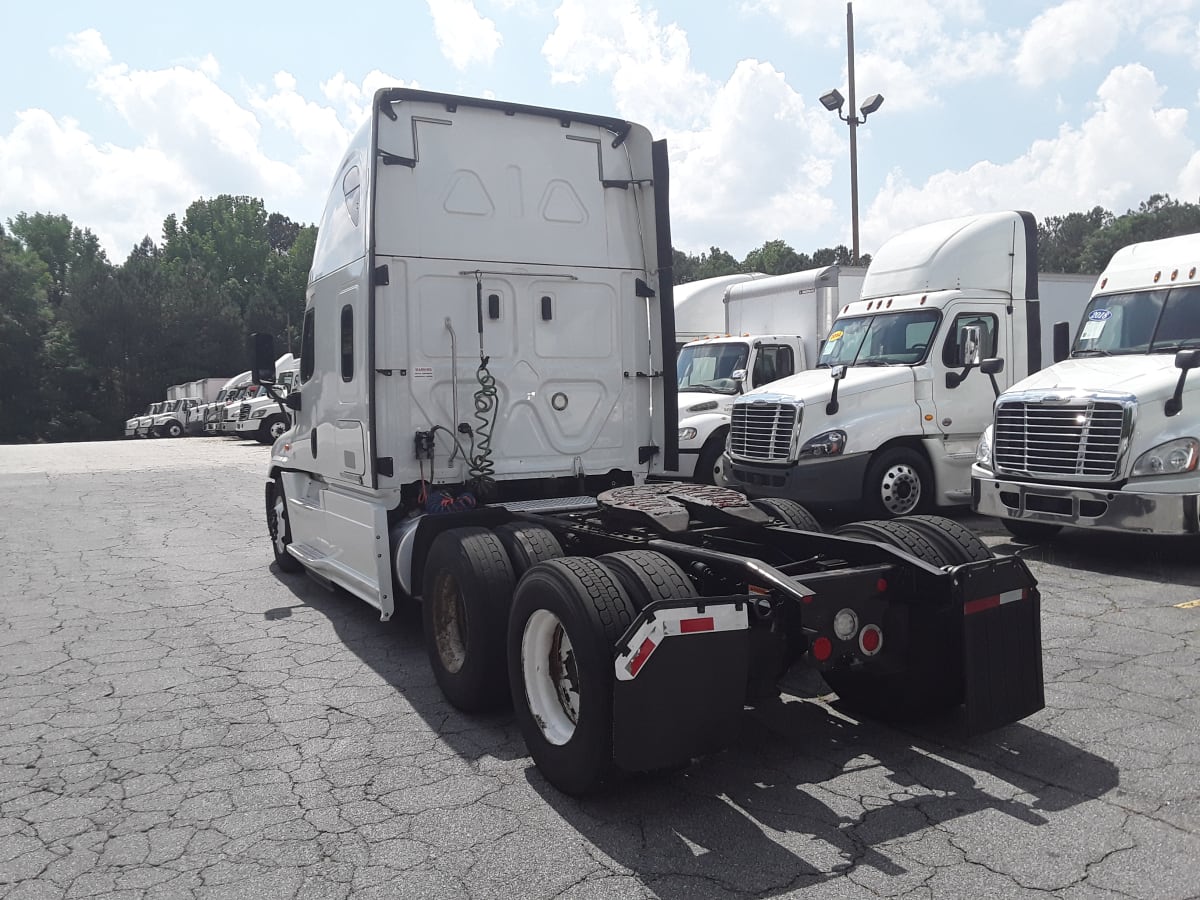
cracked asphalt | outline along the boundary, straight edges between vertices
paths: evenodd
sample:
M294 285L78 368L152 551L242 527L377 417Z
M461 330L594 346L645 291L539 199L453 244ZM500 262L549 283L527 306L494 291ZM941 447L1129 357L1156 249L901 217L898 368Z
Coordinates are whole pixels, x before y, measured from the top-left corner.
M1019 548L988 520L962 515L1000 553L1020 552L1041 582L1048 708L1025 721L978 738L963 737L952 724L896 729L848 717L797 682L798 697L749 714L734 747L680 772L631 780L608 796L580 801L559 795L533 769L511 715L465 716L440 699L411 613L384 624L365 603L274 569L264 523L261 481L268 450L254 443L202 438L0 448L0 898L513 898L998 898L1189 898L1200 893L1200 609L1174 606L1200 597L1197 541L1077 534L1043 547Z

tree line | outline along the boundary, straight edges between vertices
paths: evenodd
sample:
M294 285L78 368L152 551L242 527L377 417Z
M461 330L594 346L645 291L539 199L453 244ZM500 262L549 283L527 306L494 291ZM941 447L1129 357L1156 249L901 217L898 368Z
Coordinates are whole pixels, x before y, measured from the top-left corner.
M120 265L109 262L95 235L61 215L20 213L0 228L0 443L107 439L121 436L124 420L165 396L167 386L206 377L231 377L246 368L246 336L254 331L274 333L278 346L296 350L317 229L266 210L262 199L223 195L193 202L180 220L173 213L164 220L161 243L146 237ZM1120 216L1100 208L1047 218L1038 224L1040 271L1099 273L1117 249L1129 243L1200 231L1200 206L1157 194ZM777 238L752 250L741 260L715 246L697 255L673 251L674 283L751 271L777 275L832 264L850 265L853 253L843 245L803 254Z

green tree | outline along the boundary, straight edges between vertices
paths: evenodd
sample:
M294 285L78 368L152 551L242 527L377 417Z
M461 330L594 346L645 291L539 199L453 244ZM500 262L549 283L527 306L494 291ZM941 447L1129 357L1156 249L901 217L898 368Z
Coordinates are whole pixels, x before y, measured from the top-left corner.
M792 247L782 240L778 239L765 242L761 247L750 251L745 258L742 265L744 271L761 272L770 275L779 275L806 270L813 267L812 258L804 254L797 253Z
M1112 222L1113 214L1098 206L1087 212L1073 212L1063 216L1050 216L1038 224L1038 259L1040 271L1048 272L1079 273L1083 264L1083 253L1086 243L1092 236Z
M1186 234L1200 232L1200 205L1173 200L1167 194L1154 194L1135 211L1131 210L1116 218L1089 236L1084 242L1080 257L1081 271L1098 272L1104 268L1117 250L1130 244Z
M40 257L6 234L0 226L0 373L0 442L32 441L37 438L43 409L41 385L44 339L52 321L47 295L54 280Z

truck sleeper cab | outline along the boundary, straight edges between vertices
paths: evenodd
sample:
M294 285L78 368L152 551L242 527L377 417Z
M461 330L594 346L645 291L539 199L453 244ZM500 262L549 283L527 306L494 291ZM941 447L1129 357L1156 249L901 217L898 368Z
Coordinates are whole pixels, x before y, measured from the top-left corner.
M306 572L365 601L388 620L400 604L419 603L426 649L439 687L452 706L472 712L511 703L533 759L550 783L569 793L586 793L610 783L618 773L679 764L728 742L747 700L773 693L775 679L793 662L816 666L853 702L904 714L963 707L970 727L983 729L1026 716L1043 705L1037 585L1020 559L995 560L977 538L937 520L906 530L863 524L854 535L827 535L801 506L702 485L648 484L651 473L677 467L671 279L666 148L641 127L619 119L402 89L384 89L336 172L318 234L303 323L299 384L283 399L295 422L273 445L264 493L267 530L278 569ZM273 340L256 336L252 376L277 398Z

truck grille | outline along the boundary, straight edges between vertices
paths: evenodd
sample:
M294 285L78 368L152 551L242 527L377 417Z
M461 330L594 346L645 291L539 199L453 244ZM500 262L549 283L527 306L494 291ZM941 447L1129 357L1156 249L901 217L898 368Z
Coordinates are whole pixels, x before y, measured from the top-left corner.
M794 403L778 403L755 401L734 403L732 408L729 451L732 456L746 460L773 462L789 462L793 434L800 421L800 407Z
M250 405L247 403L242 403L240 407L238 418L240 420L246 420L250 414Z
M996 416L994 458L997 469L1050 478L1077 478L1115 481L1133 406L1130 402L1072 399L1067 401L1049 400L1005 401L997 406Z

